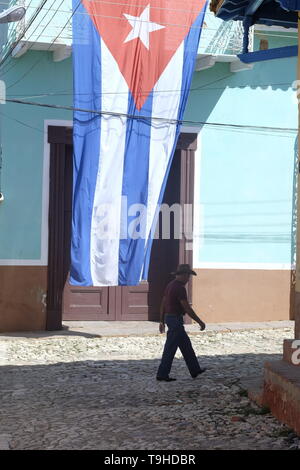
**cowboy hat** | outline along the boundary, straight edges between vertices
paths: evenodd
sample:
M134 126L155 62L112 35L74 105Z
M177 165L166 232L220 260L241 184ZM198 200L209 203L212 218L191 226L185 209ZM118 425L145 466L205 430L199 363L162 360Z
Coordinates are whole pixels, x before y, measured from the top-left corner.
M184 274L191 274L197 276L196 272L191 269L189 264L180 264L178 267L176 272L172 272L171 274L173 275Z

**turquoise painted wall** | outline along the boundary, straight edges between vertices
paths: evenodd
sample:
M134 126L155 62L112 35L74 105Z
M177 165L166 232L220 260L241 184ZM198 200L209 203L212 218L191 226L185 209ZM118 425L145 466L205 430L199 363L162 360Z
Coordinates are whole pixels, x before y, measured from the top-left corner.
M8 103L0 107L2 126L3 152L2 189L6 200L0 204L0 259L40 259L41 253L42 188L43 161L44 155L44 119L72 119L72 113L64 111ZM35 51L30 51L21 58L10 61L3 69L1 78L6 84L8 98L22 98L33 101L65 105L72 105L72 75L71 58L55 64L52 59L52 54ZM50 96L38 97L45 94Z
M292 255L292 231L295 146L296 133L282 133L242 130L204 126L201 132L200 195L199 202L203 208L203 243L196 257L197 262L281 263L290 263ZM44 146L44 119L73 119L70 112L18 105L1 105L3 138L3 157L2 188L6 201L0 205L0 259L39 259L41 255L42 179ZM256 64L252 70L231 74L228 64L217 64L212 68L195 74L185 116L186 120L194 121L297 128L297 109L291 85L296 75L296 58L290 58ZM1 78L6 81L8 97L24 97L40 102L72 105L72 76L71 59L57 63L53 62L51 53L29 51L20 59L12 60L4 66Z
M196 265L200 263L291 263L294 251L292 235L293 202L296 132L282 132L242 129L237 130L230 128L204 126L201 132L200 198L197 202L201 204L202 222L200 252L195 254ZM296 57L279 60L257 63L252 70L231 74L228 64L218 64L213 68L195 74L185 118L194 121L287 128L297 128L297 106L291 85L296 76Z

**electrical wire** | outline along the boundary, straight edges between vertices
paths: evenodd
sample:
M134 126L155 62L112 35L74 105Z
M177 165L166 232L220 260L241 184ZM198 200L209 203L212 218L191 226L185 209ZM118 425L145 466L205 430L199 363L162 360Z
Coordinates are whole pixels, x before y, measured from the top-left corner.
M45 134L45 131L41 129L34 127L33 126L18 119L12 117L0 111L0 116L5 117L5 118L13 121L18 123L19 124L31 129L39 132Z
M54 11L55 13L45 27L42 32L46 29L46 28L51 22L54 16L59 12L70 13L70 11L63 10L59 9L63 2L62 2L56 10L51 8L47 9L43 6L43 11ZM6 59L19 43L22 38L19 38L17 42L13 44L12 50L9 50L4 59L0 63L0 67ZM39 28L42 22L46 15L45 14L40 22L35 28L34 30L26 40L29 43L30 37L34 36L35 31ZM58 39L59 36L62 39L72 40L72 36L62 37L61 34L63 30L64 30L66 26L62 29L61 29L59 34L51 44ZM136 5L128 4L112 2L101 2L96 3L105 3L117 5L138 6ZM76 9L76 12L73 12L70 19L76 14L84 14L89 16L88 13L82 13L77 11L79 7L81 3L81 1ZM164 10L175 11L181 11L183 10L156 7L152 7ZM12 67L7 70L2 70L2 76L6 75L15 65L13 63ZM218 31L218 28L203 28L203 34L204 32L209 30L214 31ZM28 50L32 48L37 41L37 40L42 34L41 32L38 37L33 44ZM123 20L127 21L127 18L117 17L110 17L113 18L119 18ZM166 25L173 26L181 26L183 25L174 25L166 23ZM26 28L26 32L32 24L31 22L30 26ZM54 1L50 7L54 6L55 0ZM51 36L44 36L45 37L53 37ZM202 27L194 27L197 28L202 28ZM107 18L110 16L104 16ZM102 14L98 16L103 16ZM21 36L24 37L24 34ZM188 25L183 26L185 27Z
M14 35L14 28L13 30L12 28L11 33L7 38L6 45L9 44L10 37ZM26 8L26 12L27 12L29 8L34 8L34 11L36 11L36 7L30 7L30 6L33 1L34 0L30 0L29 4ZM20 5L16 5L16 2L19 0L15 0L14 5L18 6ZM2 50L2 55L4 51L4 50ZM25 19L24 21L24 22L26 26ZM4 45L3 44L3 49L4 49ZM14 41L14 38L13 39Z
M49 25L57 13L54 13L51 18L40 33L33 44L28 48L28 51L32 48L37 41L45 30ZM13 63L11 67L5 70L2 69L1 72L1 79L17 65L17 63ZM39 28L41 23L43 20L47 15L47 12L43 17L39 24L37 25L36 26L34 30L31 34L26 40L27 43L38 28ZM14 44L14 50L20 42L18 40L16 44ZM52 4L56 3L56 0L54 0ZM62 4L64 0L62 0L61 4ZM1 62L0 65L1 67ZM45 0L47 1L49 0Z
M36 18L48 0L42 0L34 15L31 18L27 26L27 27L24 28L24 31L23 31L18 39L17 44L12 45L9 49L8 51L1 60L0 63L0 67L7 59L10 55L14 48L21 40L25 35L28 30L33 23Z
M125 6L138 8L142 8L147 6L146 1L142 4L124 3L107 1L103 0L97 1L99 0L93 0L93 3L99 4L103 4L121 6ZM151 9L154 10L158 10L172 12L187 12L187 9L178 8L162 7L151 5ZM211 11L206 11L206 15L215 17L214 13L210 12ZM191 10L191 13L198 13L199 10ZM183 6L187 2L183 1L182 1ZM65 12L64 10L60 10L61 12ZM50 11L50 9L47 10Z
M201 86L195 88L191 88L190 91L195 91L203 89L206 90L213 89L211 88L204 88L224 80L232 76L232 73L229 74L226 74L226 75L217 79L207 83ZM110 94L122 94L125 92L114 92L116 93L111 92L107 92L103 94L103 95ZM143 91L139 93L143 96L143 93L148 95L151 92ZM172 92L181 92L181 90L169 90ZM163 90L160 92L170 92L167 90L165 91ZM72 96L75 94L73 93L68 96ZM224 89L222 88L215 88L218 89ZM49 95L49 93L45 95L45 96ZM100 94L98 95L102 95L102 94Z
M90 109L78 108L71 106L66 106L33 102L13 99L6 99L6 101L11 103L25 105L72 111L88 113L103 116L101 115L116 117L124 117L129 119L151 121L165 122L171 124L181 124L197 125L219 127L226 127L236 129L244 129L257 131L295 133L299 132L297 128L287 128L264 126L243 125L239 124L219 123L199 121L186 120L170 119L153 116L138 116L125 113L120 113Z
M45 57L40 57L35 63L16 81L8 86L7 89L9 89L16 85L17 84L31 72L43 59ZM5 72L1 74L1 79L15 67L17 66L17 63L14 63L9 69L4 71ZM48 48L45 52L49 51L53 45L60 35L62 30L61 30L59 34L50 44ZM63 29L66 27L71 18L70 18L66 24ZM27 50L27 51L31 49L32 48L34 44ZM73 14L72 17L74 14L73 12Z
M207 125L220 126L220 125L233 127L237 129L244 128L271 130L281 131L286 132L294 132L298 129L280 128L270 128L258 126L244 126L227 124L217 123L210 123L191 121L185 121L171 120L172 123L189 124ZM26 105L39 106L56 108L57 109L63 109L73 111L77 108L62 106L45 104L39 103L27 102L19 100L8 100L6 101ZM149 119L146 117L139 117L127 115L123 115L116 113L110 113L92 110L77 109L78 111L82 111L91 113L96 114L106 114L124 116L129 118L138 119ZM76 9L75 9L65 25L60 31L58 35L50 45L49 49L54 41L55 42L75 14L81 3L80 1ZM15 82L7 88L12 87L24 78L40 61L40 58L26 73ZM43 32L52 20L59 10L57 9L51 19L40 34L39 37ZM195 91L200 89L209 85L210 84L205 85L191 90L191 91ZM215 81L223 80L233 74L230 74ZM41 8L41 4L45 4L48 0L45 0L41 3L39 8ZM159 120L164 118L150 118L151 119ZM112 3L110 2L99 2L102 3ZM170 92L174 92L174 90L170 90ZM44 96L48 96L51 94L47 94ZM45 14L42 20L45 18ZM164 91L168 93L168 90ZM55 3L54 1L52 5Z
M37 38L35 38L35 42L26 50L31 50L39 38L58 12L68 13L70 11L62 10L60 8L63 2L55 9L52 8L56 0L54 0L50 8L45 8L45 3L43 3L42 11L54 11L55 13L45 26L44 28ZM98 3L112 5L132 6L137 7L144 5L138 4L134 4L115 2L109 2L102 0L95 2ZM34 35L35 31L40 27L43 20L47 15L46 13L40 22L31 33L29 38L26 39L28 43L30 39ZM166 7L157 7L153 6L152 8L160 10L175 11L181 12L187 10L164 8ZM6 70L2 70L2 77L12 70L17 64L12 64L12 66ZM52 45L59 37L62 39L64 38L60 35L67 25L60 30L60 32L51 44ZM213 30L218 31L218 28L205 28L203 33L207 30ZM17 46L21 38L19 38L17 42L13 44L13 49ZM7 57L8 52L5 58L0 62L0 66L3 64ZM127 19L122 17L110 17L120 19L128 21ZM73 36L68 36L63 39L71 40ZM83 14L88 15L88 13L83 13L76 11L76 14ZM35 63L29 70L28 73L35 67ZM28 30L32 23L31 20L29 27L27 25L26 30ZM9 86L11 87L18 83L18 81ZM74 11L72 15L67 24L74 15L75 13ZM174 25L170 24L170 26L183 26L181 25ZM80 1L76 9L77 10L81 3ZM45 37L53 37L51 36L44 36ZM57 25L56 28L60 28ZM102 14L98 16L103 16ZM48 50L51 48L49 46ZM94 15L97 16L97 14Z
M12 84L10 84L7 88L7 89L11 88L17 84L29 73L41 62L42 58L39 58L30 68L30 69L25 72L21 77ZM81 3L81 1L80 0L77 6L72 13L71 17L68 20L64 26L61 31L62 31L67 27L68 23L69 23L79 7ZM46 52L50 50L51 47L59 37L60 33L59 33L49 46ZM63 1L65 0L61 0Z
M32 94L28 95L20 94L7 94L8 97L38 98L42 98L52 96L89 96L116 95L120 95L129 93L127 92L116 92L118 91L111 92L89 93L70 93L69 90L62 90L64 91L52 92L42 92L39 94ZM214 84L232 77L233 73L230 73L217 79L200 86L194 88L190 88L190 92L202 91L219 90L225 90L225 87L210 87ZM293 87L291 82L282 82L272 83L255 83L248 86L252 87L285 86ZM181 92L181 89L171 89L169 90L161 90L157 91L153 90L149 91L143 91L139 92L139 95L143 96L144 94L148 95L150 93L170 93Z

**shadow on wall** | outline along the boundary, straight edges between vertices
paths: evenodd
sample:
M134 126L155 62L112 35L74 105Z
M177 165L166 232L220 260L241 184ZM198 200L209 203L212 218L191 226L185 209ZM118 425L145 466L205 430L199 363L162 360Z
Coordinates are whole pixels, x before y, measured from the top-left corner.
M230 64L226 63L217 63L211 68L201 71L195 73L193 79L190 91L188 104L185 115L186 120L198 120L205 122L209 121L209 117L216 106L224 92L228 89L244 89L247 93L247 88L253 90L258 89L267 90L271 88L273 90L290 91L292 94L292 87L296 77L296 57L254 63L253 69L234 73L230 71ZM234 102L235 108L238 104L243 113L247 112L246 105L243 101L243 95L236 96L238 103ZM239 123L239 117L237 114L233 122ZM195 113L197 113L197 119L195 119ZM262 110L265 109L261 103ZM255 124L250 121L249 124ZM296 123L294 127L298 127Z

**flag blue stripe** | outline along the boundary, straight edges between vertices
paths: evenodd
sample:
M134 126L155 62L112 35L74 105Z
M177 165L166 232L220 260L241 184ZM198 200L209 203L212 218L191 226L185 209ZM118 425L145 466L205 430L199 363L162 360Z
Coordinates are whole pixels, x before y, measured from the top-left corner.
M99 162L101 122L101 116L91 113L74 111L74 118L73 136L74 152L73 179L73 203L70 284L81 286L88 286L93 284L91 276L90 263L90 238L94 196ZM101 44L99 34L82 4L73 17L73 49L74 95L74 108L101 110ZM78 0L73 0L73 8L77 8Z
M202 30L200 28L203 24L205 14L207 6L207 1L206 3L190 31L185 40L182 79L182 91L178 114L178 120L182 122L192 80L199 43ZM145 257L142 279L147 281L151 257L151 252L155 230L158 219L159 212L158 211L154 219L149 239L147 241ZM162 204L164 194L172 163L181 129L181 124L177 124L177 128L176 137L166 173L159 197L158 206Z
M151 119L136 119L128 118L125 155L124 160L124 169L122 195L127 198L127 210L133 205L138 203L147 206L148 194L148 181L151 127ZM120 239L119 252L119 285L137 285L140 280L144 260L145 244L145 237L143 233L143 223L136 229L136 235L140 234L139 238L133 239L128 230L133 227L134 222L139 215L138 211L135 215L127 215L125 207L122 216L122 223L127 229L126 238ZM129 97L128 115L150 117L152 112L152 95L151 93L140 111L136 109L134 100L130 92ZM144 213L145 219L146 221L146 213Z

